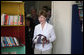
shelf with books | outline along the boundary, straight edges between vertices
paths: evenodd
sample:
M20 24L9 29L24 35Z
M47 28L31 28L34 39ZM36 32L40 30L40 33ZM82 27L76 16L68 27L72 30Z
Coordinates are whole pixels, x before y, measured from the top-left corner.
M3 36L5 37L1 37L1 46L2 48L11 47L15 47L24 46L24 44L20 43L18 39L15 37L11 37Z
M10 48L13 49L13 47L17 47L17 48L15 48L17 50L17 48L19 48L18 50L21 52L24 52L25 51L25 48L24 47L25 47L25 14L24 14L24 2L11 2L9 1L9 2L8 1L1 1L1 36L5 37L5 36L12 36L12 37L16 37L19 40L20 44L17 46L16 44L15 46L4 46L4 47L0 47L2 48L1 51L4 52L4 51L6 52L5 50L9 51ZM12 22L11 22L11 18L10 17L14 17L12 18ZM19 17L19 18L15 18L15 17ZM21 50L23 48L23 50ZM19 19L19 20L16 20ZM5 16L5 15L7 15ZM21 17L23 17L21 18ZM21 21L21 20L23 20ZM22 47L20 48L20 47ZM2 44L1 44L2 45ZM3 49L4 48L4 49ZM7 49L8 49L8 50ZM10 50L11 51L11 50Z
M18 46L12 46L0 47L3 48L7 48L18 47L23 47L25 45L23 44L22 44Z
M1 17L1 26L16 26L21 25L21 26L25 25L25 24L24 20L25 22L24 17L23 15L14 15L2 14Z

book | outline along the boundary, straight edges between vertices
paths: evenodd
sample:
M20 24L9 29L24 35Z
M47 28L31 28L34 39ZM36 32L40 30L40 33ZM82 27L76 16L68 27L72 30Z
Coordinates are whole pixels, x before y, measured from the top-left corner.
M9 18L8 25L10 25L10 15Z
M20 16L18 16L18 25L20 25Z
M14 43L16 47L17 45L13 37L12 38L13 41Z
M2 14L1 17L1 25L4 25L5 15L7 14Z
M8 26L9 20L9 15L8 17L6 26L7 24Z
M3 41L4 39L5 38L1 37L2 48L3 47L5 46Z
M14 15L2 14L1 19L1 25L23 25L23 15L16 15L12 16Z
M14 25L17 25L18 20L18 16L14 16Z
M35 42L36 40L37 44L42 44L43 46L43 47L45 46L43 45L48 43L46 38L47 37L41 34L38 34L34 40ZM44 39L45 39L45 40L44 41Z
M9 46L7 40L5 36L3 41L5 44L5 46Z
M6 37L7 41L9 46L12 46L12 44L9 38L10 37Z
M6 13L4 25L7 25L8 19L8 15Z
M22 25L21 19L22 19L20 14L20 25Z
M13 37L9 37L10 40L12 44L12 46L15 46L15 44L12 38Z
M15 42L18 47L19 45L19 43L17 39L15 38L17 37L13 37Z
M20 25L23 25L23 15L21 15L21 20L22 24Z
M13 16L10 16L10 25L13 25Z

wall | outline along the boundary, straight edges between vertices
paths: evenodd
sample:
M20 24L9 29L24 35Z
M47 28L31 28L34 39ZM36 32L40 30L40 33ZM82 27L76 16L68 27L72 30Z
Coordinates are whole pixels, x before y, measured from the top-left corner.
M53 44L53 53L56 54L70 54L71 52L71 29L72 15L72 4L76 2L72 1L52 1L52 17L51 22L53 25L55 30L56 36L57 37L54 43Z

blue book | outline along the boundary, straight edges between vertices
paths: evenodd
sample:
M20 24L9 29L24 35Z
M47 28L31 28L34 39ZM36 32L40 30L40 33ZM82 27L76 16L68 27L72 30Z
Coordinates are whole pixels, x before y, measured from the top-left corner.
M9 38L10 37L6 37L6 39L8 43L9 46L12 46L12 44Z
M13 45L14 47L15 45L13 41L12 37L9 37L10 40Z
M5 46L9 46L7 40L5 36L4 39Z

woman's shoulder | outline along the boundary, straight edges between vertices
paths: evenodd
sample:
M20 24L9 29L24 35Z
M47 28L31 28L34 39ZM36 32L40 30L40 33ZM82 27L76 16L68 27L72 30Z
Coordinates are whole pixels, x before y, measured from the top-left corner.
M48 23L47 23L49 28L53 28L53 25Z

